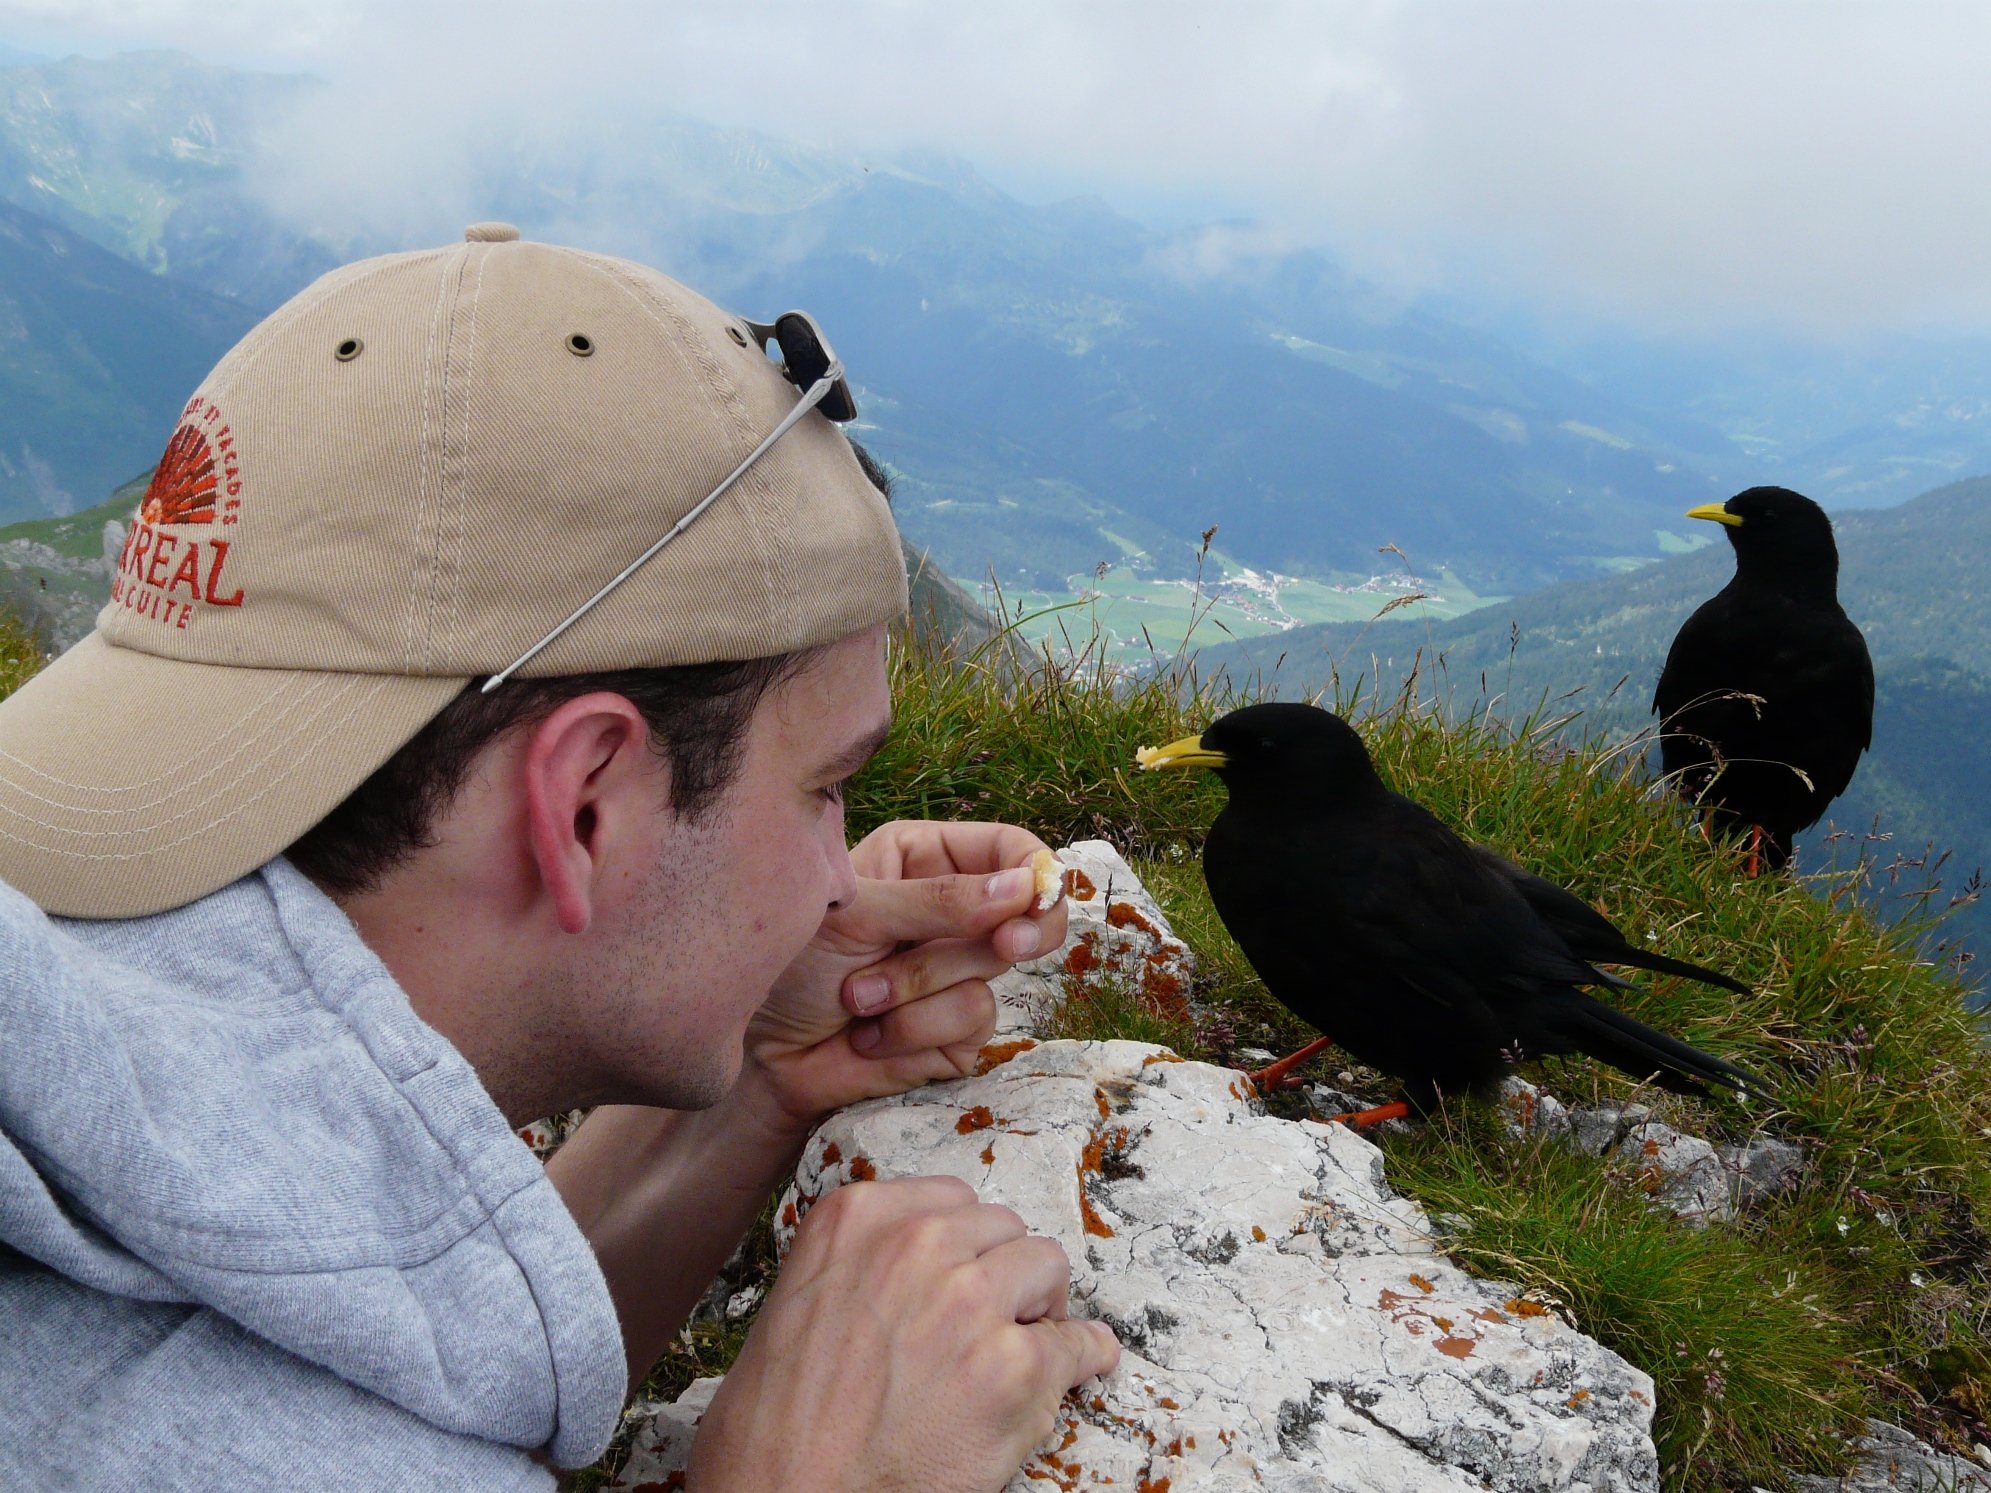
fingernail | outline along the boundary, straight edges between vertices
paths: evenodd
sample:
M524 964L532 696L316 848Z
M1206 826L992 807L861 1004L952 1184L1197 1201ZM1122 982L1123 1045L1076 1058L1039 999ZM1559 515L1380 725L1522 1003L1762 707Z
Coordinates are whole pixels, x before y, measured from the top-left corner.
M1042 944L1041 932L1035 923L1028 922L1018 924L1012 938L1016 958L1026 958L1036 953Z
M869 1014L883 1008L890 1000L891 989L888 979L877 975L863 975L852 980L850 990L853 1007L860 1014Z
M867 1052L877 1047L882 1037L882 1028L878 1022L860 1022L853 1027L849 1040L853 1049L859 1052Z
M1030 889L1034 884L1034 875L1028 867L1019 867L992 876L987 885L987 894L990 899L1000 901L1013 899Z

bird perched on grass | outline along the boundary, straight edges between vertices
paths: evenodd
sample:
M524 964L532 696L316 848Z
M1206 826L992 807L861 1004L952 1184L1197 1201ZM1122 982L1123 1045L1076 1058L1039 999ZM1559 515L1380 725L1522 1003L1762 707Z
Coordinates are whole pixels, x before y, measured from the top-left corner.
M1215 909L1271 993L1324 1038L1254 1077L1265 1089L1328 1043L1403 1081L1405 1104L1363 1113L1366 1121L1429 1108L1439 1095L1487 1091L1523 1058L1580 1052L1675 1092L1704 1093L1706 1084L1761 1089L1749 1074L1594 1000L1580 986L1625 984L1595 966L1615 963L1681 975L1747 994L1747 987L1723 975L1631 945L1610 922L1570 892L1460 838L1426 810L1383 784L1359 735L1340 717L1312 705L1267 702L1230 712L1201 733L1137 755L1142 768L1206 767L1225 781L1229 800L1206 836L1202 862Z
M1736 553L1736 576L1692 614L1674 638L1652 705L1661 718L1662 767L1683 796L1705 808L1716 827L1749 834L1752 876L1760 862L1774 868L1788 864L1794 835L1817 821L1830 801L1845 789L1872 734L1875 676L1866 643L1837 600L1838 555L1829 518L1817 504L1786 488L1756 486L1726 501L1689 510L1688 516L1721 524Z

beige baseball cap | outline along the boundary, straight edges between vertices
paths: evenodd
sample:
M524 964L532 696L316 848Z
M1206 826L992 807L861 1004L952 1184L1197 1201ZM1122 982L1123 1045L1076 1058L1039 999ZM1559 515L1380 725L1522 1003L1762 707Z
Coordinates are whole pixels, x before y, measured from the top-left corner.
M185 904L256 868L319 820L473 679L502 672L704 499L798 406L799 388L761 348L764 333L655 271L623 260L521 240L507 224L475 224L456 247L372 258L329 273L269 317L229 352L189 400L127 537L97 629L0 705L0 876L54 914L130 917ZM904 613L907 578L890 511L822 408L806 412L675 539L517 671L525 677L761 657L832 641Z

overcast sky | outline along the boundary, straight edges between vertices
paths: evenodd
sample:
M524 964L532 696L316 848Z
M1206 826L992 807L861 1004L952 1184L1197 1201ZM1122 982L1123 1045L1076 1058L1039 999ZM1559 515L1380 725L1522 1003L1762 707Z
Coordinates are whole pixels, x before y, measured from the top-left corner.
M864 151L927 146L963 154L1001 185L1030 198L1090 190L1135 216L1178 222L1197 213L1248 216L1400 285L1511 293L1549 309L1578 307L1655 330L1758 323L1832 334L1891 328L1991 328L1991 4L1871 0L1455 0L1168 5L1152 0L863 1L684 5L635 0L444 3L398 0L0 0L0 41L38 52L172 46L218 61L314 71L364 99L376 130L320 142L342 162L341 190L365 191L386 132L435 139L431 161L457 160L497 118L558 121L622 106L668 104L709 119Z

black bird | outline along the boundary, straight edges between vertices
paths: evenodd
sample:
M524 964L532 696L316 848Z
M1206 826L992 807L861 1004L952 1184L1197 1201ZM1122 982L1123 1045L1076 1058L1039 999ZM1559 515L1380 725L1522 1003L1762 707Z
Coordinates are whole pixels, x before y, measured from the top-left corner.
M1138 754L1143 768L1208 767L1222 778L1230 796L1204 842L1203 866L1215 908L1272 995L1325 1037L1254 1078L1266 1089L1327 1042L1403 1081L1408 1109L1423 1112L1443 1093L1486 1092L1523 1058L1580 1052L1675 1092L1705 1093L1704 1084L1761 1090L1760 1080L1592 999L1580 986L1625 984L1594 966L1606 962L1681 975L1747 994L1747 986L1718 973L1637 947L1577 896L1455 835L1432 814L1382 783L1358 734L1340 717L1312 705L1267 702L1230 712L1202 733ZM1390 1105L1364 1119L1406 1110Z
M1788 864L1794 834L1819 820L1828 803L1845 789L1872 734L1875 676L1866 642L1837 599L1838 555L1829 518L1819 506L1788 488L1756 486L1726 501L1691 509L1687 516L1721 524L1736 553L1735 578L1691 615L1673 640L1652 707L1661 718L1662 767L1686 799L1703 806L1718 829L1747 832L1751 840L1750 875L1760 859L1772 868Z

